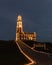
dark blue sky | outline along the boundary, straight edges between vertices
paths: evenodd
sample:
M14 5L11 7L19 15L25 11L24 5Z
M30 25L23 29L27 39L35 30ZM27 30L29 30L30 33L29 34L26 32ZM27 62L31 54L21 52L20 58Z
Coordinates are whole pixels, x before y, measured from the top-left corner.
M0 0L0 40L10 40L15 39L15 35L16 25L16 18L18 14L21 14L23 18L24 31L27 32L35 32L33 31L37 32L37 40L40 41L47 41L52 42L52 0Z

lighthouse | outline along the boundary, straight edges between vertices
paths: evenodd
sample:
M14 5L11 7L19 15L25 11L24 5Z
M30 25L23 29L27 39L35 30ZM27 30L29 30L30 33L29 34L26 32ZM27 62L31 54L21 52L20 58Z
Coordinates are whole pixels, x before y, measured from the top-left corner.
M21 38L21 34L23 33L23 29L22 20L22 16L20 15L18 15L17 19L16 30L16 41Z
M17 20L17 31L18 33L22 33L23 31L22 19L22 16L20 15L18 15Z
M22 16L20 15L19 14L17 18L16 31L16 41L21 40L31 40L36 41L36 32L31 32L33 33L29 32L25 32L23 31L23 27L22 23L23 25L22 20Z

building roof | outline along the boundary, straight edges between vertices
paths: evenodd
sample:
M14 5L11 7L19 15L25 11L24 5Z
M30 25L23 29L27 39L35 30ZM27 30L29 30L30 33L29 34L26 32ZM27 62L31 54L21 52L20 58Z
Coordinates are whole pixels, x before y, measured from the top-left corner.
M26 34L34 34L34 32L23 32Z

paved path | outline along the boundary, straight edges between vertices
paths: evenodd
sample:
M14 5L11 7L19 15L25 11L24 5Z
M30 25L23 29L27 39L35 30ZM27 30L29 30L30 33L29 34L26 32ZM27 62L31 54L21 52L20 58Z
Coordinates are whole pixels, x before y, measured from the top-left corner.
M19 46L17 47L21 47L20 48L30 59L32 63L34 62L36 63L32 65L34 65L36 64L37 65L52 65L52 56L46 53L44 53L31 49L31 47L30 47L26 44L23 42L19 40L19 41L15 43ZM31 65L33 64L29 64L27 65Z

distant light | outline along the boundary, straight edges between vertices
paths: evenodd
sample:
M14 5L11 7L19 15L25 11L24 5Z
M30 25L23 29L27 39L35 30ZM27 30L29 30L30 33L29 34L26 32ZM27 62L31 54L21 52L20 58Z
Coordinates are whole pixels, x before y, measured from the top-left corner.
M17 18L19 22L19 20L22 20L22 16L20 15L19 14Z

